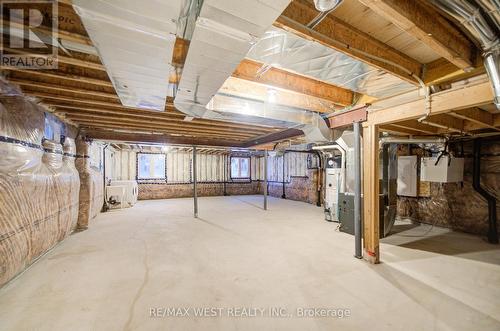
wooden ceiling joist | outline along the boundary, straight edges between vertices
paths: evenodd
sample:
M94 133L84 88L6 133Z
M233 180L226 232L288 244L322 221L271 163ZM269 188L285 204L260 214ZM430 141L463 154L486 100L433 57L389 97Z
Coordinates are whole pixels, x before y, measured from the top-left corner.
M259 133L248 131L237 131L229 129L221 129L209 127L191 126L184 126L179 123L165 122L163 121L139 120L135 118L119 118L107 116L100 116L85 114L70 114L66 113L64 118L81 123L85 122L102 123L136 124L152 128L160 128L183 131L188 130L199 133L204 133L225 134L244 137L251 137Z
M168 144L191 145L200 145L200 139L195 137L184 137L174 136L155 134L133 133L116 132L108 130L98 129L86 129L84 132L86 136L96 139L112 141L131 142L151 143L158 144ZM242 144L232 141L224 139L205 138L202 144L206 146L213 146L236 147Z
M481 109L477 108L472 108L470 109L464 109L450 112L449 115L466 121L464 125L464 129L465 131L483 128L487 128L492 129L496 131L500 131L500 126L498 123L495 125L495 115Z
M64 92L75 94L81 94L90 97L98 97L119 100L119 97L115 94L90 90L83 89L64 85L58 85L19 79L15 78L9 80L9 81L22 87L29 88L24 90L28 94L40 92L39 90L45 91Z
M70 81L80 83L84 83L96 86L106 87L113 88L111 81L109 81L82 76L70 74L59 71L55 74L54 71L38 70L19 69L17 68L9 67L7 68L3 68L3 70L10 71L19 72L27 74L31 77L34 76L36 77L47 78L59 81Z
M233 73L233 77L269 85L275 87L323 99L342 106L346 106L352 104L354 95L352 91L327 83L323 82L290 72L282 69L272 68L260 76L258 72L264 64L247 59L244 59Z
M406 55L374 38L369 35L330 15L326 17L321 23L316 26L314 30L307 28L306 25L315 18L318 14L313 5L309 2L305 0L293 0L283 13L277 20L274 25L307 39L315 41L360 60L373 66L391 73L400 78L417 85L418 83L410 73L421 77L422 68L422 64ZM398 64L395 67L392 63Z
M171 130L160 128L151 128L146 126L130 124L97 123L90 121L81 121L81 127L92 128L104 128L122 130L126 129L139 131L140 132L146 132L166 134L174 135L178 135L200 137L208 137L222 139L226 139L232 141L244 141L249 138L245 137L233 136L229 134L225 134L199 133L187 130L182 131L178 130Z
M476 49L473 43L469 41L462 32L445 18L436 10L423 1L407 0L362 0L360 1L380 16L386 19L402 29L428 46L441 56L456 66L461 69L471 68L475 66Z

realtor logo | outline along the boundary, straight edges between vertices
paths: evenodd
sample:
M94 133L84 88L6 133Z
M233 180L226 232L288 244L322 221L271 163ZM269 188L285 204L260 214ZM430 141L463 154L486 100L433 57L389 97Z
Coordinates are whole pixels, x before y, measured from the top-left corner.
M57 1L45 0L20 1L8 0L0 0L1 37L0 54L0 62L2 67L12 67L24 69L57 69L58 42L57 39L57 22L58 14Z

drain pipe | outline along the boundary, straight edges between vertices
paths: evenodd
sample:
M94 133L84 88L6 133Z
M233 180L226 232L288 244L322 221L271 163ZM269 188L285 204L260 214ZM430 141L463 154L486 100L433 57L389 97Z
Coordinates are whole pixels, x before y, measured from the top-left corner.
M473 188L487 201L488 205L488 218L489 222L488 235L488 242L494 244L498 244L499 242L497 230L496 202L496 198L488 192L481 186L480 177L481 155L481 151L482 139L474 139L473 156Z
M284 199L286 199L286 195L285 190L286 190L285 185L285 160L286 150L283 154L282 159L283 157L282 164L282 194L281 198Z
M322 185L322 179L323 163L322 156L320 152L319 151L315 151L313 152L317 155L319 164L318 165L317 185L317 200L316 205L319 207L321 207L321 193L323 188Z
M437 137L413 138L409 138L389 137L384 137L379 140L379 145L382 149L383 144L430 144L443 143L443 144L447 142L447 139L442 137Z
M102 208L102 212L107 212L109 209L106 198L106 154L106 150L109 146L111 144L105 144L105 145L103 149L103 198L104 202Z

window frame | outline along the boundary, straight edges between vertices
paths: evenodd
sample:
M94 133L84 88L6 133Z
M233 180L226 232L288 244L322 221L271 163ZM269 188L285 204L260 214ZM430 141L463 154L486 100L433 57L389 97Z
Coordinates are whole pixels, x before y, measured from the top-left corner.
M232 182L234 180L240 181L245 180L251 180L252 173L251 170L251 157L249 156L230 156L229 169L229 176ZM232 168L232 162L233 158L238 159L247 159L248 161L248 177L233 177ZM240 171L241 173L241 168Z
M167 155L164 153L143 152L137 152L136 155L136 181L163 181L167 182ZM141 154L152 155L163 155L164 157L164 173L162 178L139 178L139 159Z

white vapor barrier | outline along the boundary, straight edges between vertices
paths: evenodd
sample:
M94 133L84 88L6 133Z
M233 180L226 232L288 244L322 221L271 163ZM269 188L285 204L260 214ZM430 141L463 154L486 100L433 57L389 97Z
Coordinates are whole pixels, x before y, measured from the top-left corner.
M308 156L317 157L307 153L288 152L284 155L268 156L267 164L268 168L268 181L283 181L283 156L285 163L285 181L287 182L291 181L291 177L307 177L307 160ZM256 178L263 180L264 166L263 158L258 158L256 164L257 162Z
M109 147L106 150L106 178L109 180L136 180L137 166L137 151L127 150L120 150ZM230 155L219 154L215 154L208 152L197 152L197 177L199 182L221 182L225 180L230 181L230 169L229 165ZM176 150L166 151L166 181L168 183L188 183L192 182L192 151ZM260 158L253 156L251 158L251 176L252 180L256 180L260 179L260 170L258 165ZM164 182L164 180L156 180L160 182Z

